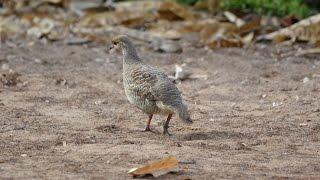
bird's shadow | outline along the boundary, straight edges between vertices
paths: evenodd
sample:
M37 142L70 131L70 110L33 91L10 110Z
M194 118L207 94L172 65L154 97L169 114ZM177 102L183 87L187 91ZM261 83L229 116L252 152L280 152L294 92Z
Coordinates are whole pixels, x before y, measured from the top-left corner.
M234 139L247 138L251 135L238 132L230 131L222 131L212 130L214 131L204 132L196 132L184 135L183 134L180 138L183 140L187 141L204 140L213 140L230 139Z

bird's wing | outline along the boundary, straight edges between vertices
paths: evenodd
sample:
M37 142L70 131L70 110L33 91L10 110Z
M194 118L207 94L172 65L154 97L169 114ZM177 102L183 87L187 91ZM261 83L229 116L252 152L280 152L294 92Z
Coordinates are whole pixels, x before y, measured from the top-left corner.
M146 98L149 100L156 101L156 99L153 95L150 90L153 85L158 81L156 74L152 73L153 72L148 69L150 68L146 68L143 66L139 66L130 70L130 81L132 82L128 83L133 85L129 86L130 90L131 91L135 92L138 96L145 98Z
M166 80L159 81L153 86L152 86L150 90L152 95L154 96L156 100L161 101L164 105L168 105L174 107L180 104L181 100L181 95L178 89L173 82L172 82L168 79Z
M165 73L162 72L157 69L147 65L145 65L131 71L131 77L133 77L134 84L136 84L135 91L140 93L139 94L139 95L144 96L150 100L161 101L162 103L166 105L173 106L177 105L177 103L181 101L181 95L178 89L175 85L168 77Z
M181 99L181 95L178 89L174 83L169 79L167 75L157 69L153 68L152 67L153 70L152 71L155 75L157 77L157 81L150 87L150 91L153 96L154 96L156 100L161 101L163 104L175 107L177 105L182 101Z

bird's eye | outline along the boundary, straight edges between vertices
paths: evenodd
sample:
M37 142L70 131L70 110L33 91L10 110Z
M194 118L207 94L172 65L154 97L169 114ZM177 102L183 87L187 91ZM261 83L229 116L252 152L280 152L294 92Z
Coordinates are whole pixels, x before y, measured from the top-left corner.
M117 45L117 41L116 43L114 40L113 45Z

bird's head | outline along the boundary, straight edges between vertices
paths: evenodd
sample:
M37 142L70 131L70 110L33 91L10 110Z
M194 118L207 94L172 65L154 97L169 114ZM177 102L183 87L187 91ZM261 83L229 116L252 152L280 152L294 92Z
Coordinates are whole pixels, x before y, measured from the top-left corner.
M121 35L114 37L112 40L112 44L110 49L121 50L121 49L124 50L125 48L129 48L132 44L130 40L127 36L123 35Z
M114 37L112 40L112 44L110 48L111 51L120 51L122 50L123 55L129 57L138 57L134 46L131 41L130 38L125 35L121 35Z

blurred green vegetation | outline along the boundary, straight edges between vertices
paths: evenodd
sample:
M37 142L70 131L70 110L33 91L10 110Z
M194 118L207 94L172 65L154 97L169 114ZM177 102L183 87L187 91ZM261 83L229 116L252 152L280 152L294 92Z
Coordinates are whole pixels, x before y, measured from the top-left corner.
M309 6L305 4L303 0L220 0L220 8L226 10L234 10L238 9L243 10L249 10L256 13L266 15L274 15L278 16L295 15L302 18L309 16L315 13L316 9L320 11L319 2L320 1L315 1L311 4L309 0ZM200 1L204 1L202 0L175 0L179 3L187 5L193 5L197 2Z
M177 2L182 4L189 5L193 5L198 1L200 0L176 0Z
M220 6L224 9L247 9L255 12L259 14L264 14L281 16L292 15L296 15L302 18L309 16L313 13L313 10L310 8L300 0L223 0L221 1L220 2Z

